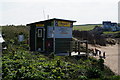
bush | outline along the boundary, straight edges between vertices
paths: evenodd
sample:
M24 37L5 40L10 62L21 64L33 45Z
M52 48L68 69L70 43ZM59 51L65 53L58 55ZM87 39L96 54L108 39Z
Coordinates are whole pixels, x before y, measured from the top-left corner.
M100 78L102 74L102 73L99 69L95 68L88 68L86 73L88 78Z
M56 54L52 52L49 56L49 58L54 59L55 55Z
M103 59L99 59L98 62L98 64L101 70L104 70L104 60Z
M105 76L100 79L102 80L120 80L120 76Z
M89 79L85 76L79 76L78 79L81 80L87 80Z

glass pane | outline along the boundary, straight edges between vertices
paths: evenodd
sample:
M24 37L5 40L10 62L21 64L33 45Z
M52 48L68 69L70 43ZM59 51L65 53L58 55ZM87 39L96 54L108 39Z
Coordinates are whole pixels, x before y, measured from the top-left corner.
M38 37L42 37L42 30L40 29L38 29Z

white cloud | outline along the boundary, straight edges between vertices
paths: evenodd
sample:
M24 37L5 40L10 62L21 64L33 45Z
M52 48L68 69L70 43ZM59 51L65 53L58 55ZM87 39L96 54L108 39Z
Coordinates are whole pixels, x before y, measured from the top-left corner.
M84 0L63 0L29 0L4 0L2 3L2 8L0 12L2 12L2 24L25 24L31 22L43 20L44 18L43 9L45 12L46 17L48 15L52 18L56 17L57 18L72 19L77 21L77 24L86 23L101 23L102 20L108 20L117 21L117 2L118 0Z
M109 2L107 3L112 2L118 2L120 0L1 0L1 2L29 2L27 3L32 2L67 2L65 3L70 2Z

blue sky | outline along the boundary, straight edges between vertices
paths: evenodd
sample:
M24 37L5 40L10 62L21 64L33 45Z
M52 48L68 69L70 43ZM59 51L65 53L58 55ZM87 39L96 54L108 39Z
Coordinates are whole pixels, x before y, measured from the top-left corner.
M59 18L71 20L75 20L78 21L74 24L91 24L102 23L102 21L109 21L109 20L113 22L117 22L118 20L118 1L120 0L1 0L0 3L0 20L0 24L3 25L10 24L19 25L23 24L24 25L29 23L43 20L47 19L47 15L49 15L49 18Z

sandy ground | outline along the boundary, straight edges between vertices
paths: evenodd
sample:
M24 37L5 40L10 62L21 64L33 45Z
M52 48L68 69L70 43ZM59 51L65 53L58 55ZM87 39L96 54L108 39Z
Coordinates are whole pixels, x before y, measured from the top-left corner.
M106 53L106 58L105 58L105 65L107 65L112 71L115 72L115 73L120 75L120 55L118 55L118 52L120 52L119 49L120 47L118 47L118 44L116 45L111 46L111 45L104 47L103 46L101 47L101 46L92 46L90 45L87 47L95 49L96 48L102 51L102 54L104 52ZM119 53L120 54L120 53ZM118 67L119 66L119 67Z

